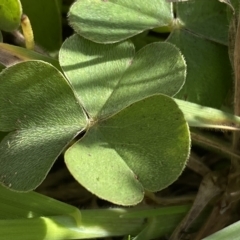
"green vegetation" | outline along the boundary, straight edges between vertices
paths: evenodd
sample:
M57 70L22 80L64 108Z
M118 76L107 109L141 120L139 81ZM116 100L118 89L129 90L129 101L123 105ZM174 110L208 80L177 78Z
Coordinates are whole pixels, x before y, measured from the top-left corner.
M238 15L238 1L199 0L182 2L161 0L142 1L130 0L105 0L51 1L47 0L25 1L12 0L0 2L0 93L0 239L57 239L90 239L120 236L124 239L145 240L166 238L172 240L182 239L187 234L192 239L236 239L237 218L234 213L239 208L240 140L240 86L239 65L240 51ZM81 202L81 206L70 202L63 193L69 191L64 182L66 175L68 184L75 183L73 192L79 193L78 198L83 199L87 196L88 201ZM62 188L55 197L53 190ZM77 207L89 208L83 210Z

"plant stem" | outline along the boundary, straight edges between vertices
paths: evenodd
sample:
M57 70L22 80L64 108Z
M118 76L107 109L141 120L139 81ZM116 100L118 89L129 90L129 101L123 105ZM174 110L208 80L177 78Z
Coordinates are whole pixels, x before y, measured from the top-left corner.
M87 239L101 237L120 236L128 234L135 234L140 231L143 226L144 220L143 218L135 219L120 218L119 215L124 212L120 209L115 210L106 210L99 213L94 210L84 212L83 221L78 225L74 217L66 215L53 216L22 219L16 219L0 220L0 239L11 240L9 239L27 240L25 239L46 240L76 239Z
M81 210L68 204L64 203L34 192L22 193L17 193L5 188L0 185L0 239L9 240L15 239L22 240L54 240L77 239L84 239L106 237L130 235L128 234L136 235L148 225L149 221L153 218L157 221L156 228L152 229L149 237L144 239L145 240L171 233L176 226L181 220L190 208L190 205L165 207L141 208L115 208L103 209Z
M25 40L25 44L27 49L29 49L33 50L34 48L35 43L34 42L34 37L30 21L28 17L26 16L28 15L23 14L21 20L21 25L23 33Z
M234 96L234 113L236 116L240 116L240 28L239 17L240 16L236 15L233 20L235 25L235 39L233 57L234 72L235 76ZM239 149L240 143L240 131L235 131L237 132L233 132L233 139L232 146L233 152ZM232 172L240 172L240 168L239 159L232 157Z

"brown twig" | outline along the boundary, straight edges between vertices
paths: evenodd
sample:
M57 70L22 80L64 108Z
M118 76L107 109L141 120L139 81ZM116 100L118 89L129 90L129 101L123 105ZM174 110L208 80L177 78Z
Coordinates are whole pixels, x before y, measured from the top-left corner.
M204 178L201 184L197 195L193 205L189 212L178 226L173 233L170 238L170 240L176 240L183 239L186 232L191 225L200 214L209 202L223 191L222 184L220 183L219 185L219 179L223 177L222 176L218 176L214 173L210 171Z

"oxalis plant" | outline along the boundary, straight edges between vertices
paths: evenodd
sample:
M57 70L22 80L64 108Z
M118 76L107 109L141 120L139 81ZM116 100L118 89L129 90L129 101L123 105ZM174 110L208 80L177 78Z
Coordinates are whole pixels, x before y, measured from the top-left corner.
M5 210L0 214L0 225L3 230L0 234L0 239L11 239L22 234L20 239L77 239L114 236L124 236L129 239L151 239L172 233L171 239L179 239L192 222L189 217L197 218L207 204L222 191L216 183L212 196L205 194L201 207L197 197L191 209L189 205L152 209L127 209L123 208L80 211L76 208L33 192L44 180L58 157L62 154L68 169L77 182L99 198L120 206L133 206L142 202L146 194L156 200L154 193L166 188L179 178L189 160L191 141L214 150L220 150L232 160L233 166L238 166L237 140L233 140L233 151L228 151L223 144L193 129L190 135L189 126L230 130L239 130L240 114L236 108L232 114L220 109L231 86L231 71L227 48L228 42L228 31L230 26L231 51L236 55L237 20L236 15L238 2L225 4L214 1L199 0L176 4L166 0L139 1L131 0L105 1L81 0L74 2L68 12L68 20L75 33L64 41L59 50L46 45L52 52L58 50L58 58L50 57L39 46L34 44L34 23L32 33L31 18L22 13L31 8L27 1L7 0L0 3L0 29L5 32L10 32L18 41L19 45L25 43L25 48L4 43L1 34L0 53L0 61L2 70L0 74L0 129L1 133L0 156L0 207ZM170 33L164 41L157 41L145 35L151 28L156 33ZM211 177L204 178L208 185L217 177L208 170L204 172L198 171ZM237 68L236 58L232 60L234 72ZM59 9L59 2L54 1L54 9ZM205 235L200 232L196 240ZM27 231L30 223L33 232ZM177 224L185 215L185 217L176 229ZM212 22L207 20L212 13ZM238 140L238 132L233 137ZM195 170L196 165L188 165ZM211 27L205 27L206 22ZM22 30L18 32L19 24ZM194 59L198 55L197 63ZM234 177L229 180L236 181Z

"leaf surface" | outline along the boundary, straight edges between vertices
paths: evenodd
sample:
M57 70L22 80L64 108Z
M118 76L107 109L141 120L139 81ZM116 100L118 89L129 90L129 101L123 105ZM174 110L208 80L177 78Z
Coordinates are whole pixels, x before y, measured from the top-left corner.
M201 0L194 0L196 1L182 2L177 4L176 13L178 18L183 26L183 28L193 33L206 39L226 45L228 44L228 29L227 10L228 6L217 1Z
M204 240L215 240L222 239L220 240L237 239L239 237L239 233L240 221L238 221L224 228L219 231L218 231L203 239Z
M183 170L189 154L190 146L189 130L182 113L179 109L174 101L169 97L164 95L156 95L134 103L110 118L103 121L96 122L85 136L66 151L65 156L65 160L68 168L77 181L87 188L91 192L102 198L120 205L131 205L139 203L142 199L144 195L144 189L151 191L158 191L166 187L176 180Z
M0 131L10 132L0 143L0 166L0 180L3 185L7 186L19 191L28 191L37 187L42 181L53 164L55 160L67 145L87 124L87 120L72 91L66 80L57 69L53 68L50 64L38 61L29 61L17 64L2 71L0 75Z
M181 100L177 99L174 99L177 104L182 111L184 115L186 120L191 127L213 128L217 129L234 130L240 130L240 117L234 115L220 110L204 106L186 101Z
M109 0L105 1L101 0L81 0L75 2L71 7L69 13L69 20L70 24L78 34L82 35L82 36L95 42L104 43L112 43L126 39L145 30L159 26L166 26L170 24L173 18L172 5L164 0L151 0L151 2L146 1L126 0Z
M187 75L185 84L176 97L182 99L202 105L215 108L220 108L232 84L231 80L232 76L229 58L227 48L221 44L215 43L190 32L182 29L180 30L175 30L170 35L167 42L170 42L178 47L184 56L188 67Z
M185 82L186 72L186 66L183 57L177 48L168 43L156 43L150 44L134 54L134 47L129 41L108 45L104 45L91 42L77 35L74 35L65 41L61 49L59 58L62 69L75 90L79 100L92 118L102 118L107 117L115 113L129 105L144 98L154 94L160 93L172 96L176 94Z

